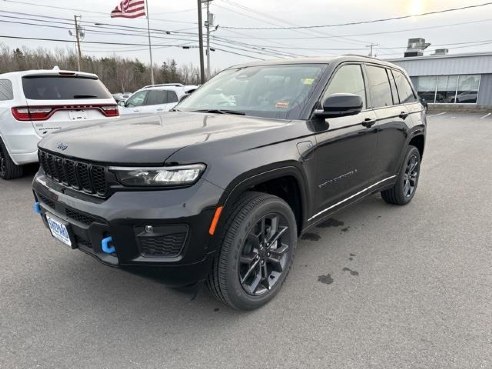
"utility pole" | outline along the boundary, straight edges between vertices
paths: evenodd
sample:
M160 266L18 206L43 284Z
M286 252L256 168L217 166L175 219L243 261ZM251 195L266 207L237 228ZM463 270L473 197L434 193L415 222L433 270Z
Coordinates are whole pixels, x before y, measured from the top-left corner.
M203 34L202 29L203 25L202 20L202 7L201 0L197 0L198 14L198 35L199 39L200 71L200 82L202 85L205 81L205 70L204 66L203 47Z
M372 57L373 57L373 47L375 46L379 46L379 44L373 43L369 44L371 45L367 45L365 46L370 48L370 51L369 56Z
M78 56L77 61L78 71L82 70L81 69L81 61L82 57L80 43L80 32L78 24L78 19L82 17L80 16L74 15L75 29L76 45L77 43Z
M147 23L148 36L148 40L150 59L150 66L151 84L153 85L155 84L153 66L152 46L151 44L150 25L149 11L148 4L147 0L145 0L145 4Z
M207 66L207 79L210 79L211 75L210 54L210 26L214 27L213 20L213 14L210 13L210 2L213 0L204 0L206 1L207 11L207 19L205 23L207 32L206 46Z

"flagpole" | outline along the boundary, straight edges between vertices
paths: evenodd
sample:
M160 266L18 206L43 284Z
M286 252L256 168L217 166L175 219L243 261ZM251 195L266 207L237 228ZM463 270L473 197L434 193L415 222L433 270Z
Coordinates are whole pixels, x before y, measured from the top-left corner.
M150 59L150 66L151 80L151 84L154 85L155 84L154 77L153 65L152 48L151 43L150 28L149 11L148 2L149 1L145 0L146 10L147 23L148 33L148 40Z

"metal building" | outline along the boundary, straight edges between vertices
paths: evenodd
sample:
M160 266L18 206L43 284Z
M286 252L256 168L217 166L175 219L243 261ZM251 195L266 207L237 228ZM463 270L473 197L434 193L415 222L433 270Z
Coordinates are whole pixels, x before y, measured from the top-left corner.
M388 60L406 69L421 97L425 98L429 104L450 104L449 108L487 109L492 108L492 52L488 53L447 54L447 49L440 49L434 54L427 56L406 57Z

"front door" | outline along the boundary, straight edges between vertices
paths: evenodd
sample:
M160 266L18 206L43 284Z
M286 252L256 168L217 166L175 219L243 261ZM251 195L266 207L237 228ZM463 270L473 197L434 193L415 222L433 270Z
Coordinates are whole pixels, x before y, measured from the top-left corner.
M325 129L321 128L316 136L317 144L315 156L317 171L317 180L314 213L309 220L314 220L330 210L347 203L356 194L371 184L375 176L373 168L377 142L376 130L372 126L376 120L374 112L367 109L367 96L361 64L345 64L338 68L331 79L321 101L323 101L329 96L336 93L350 93L360 95L364 103L362 112L358 115L327 119Z

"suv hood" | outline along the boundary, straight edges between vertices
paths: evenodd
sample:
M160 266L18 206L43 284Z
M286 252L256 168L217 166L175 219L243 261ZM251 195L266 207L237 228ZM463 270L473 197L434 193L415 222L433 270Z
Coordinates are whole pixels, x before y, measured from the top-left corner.
M295 134L291 128L299 125L292 122L223 114L173 112L159 115L151 115L107 121L86 125L57 132L46 137L39 144L40 148L70 157L108 164L124 164L161 165L174 153L187 146L201 148L197 150L196 162L205 161L207 154L216 156L218 152L213 150L204 152L203 148L212 145L227 149L231 153L277 142ZM220 154L224 154L224 150L219 150Z

